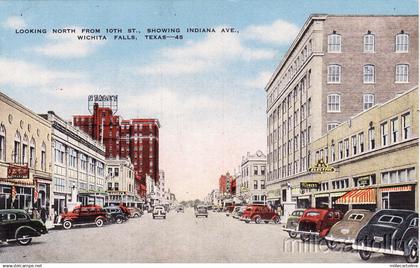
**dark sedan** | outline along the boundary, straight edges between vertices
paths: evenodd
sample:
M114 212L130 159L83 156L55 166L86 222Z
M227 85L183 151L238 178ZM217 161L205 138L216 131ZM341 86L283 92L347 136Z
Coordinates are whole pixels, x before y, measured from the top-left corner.
M6 242L17 241L21 245L27 245L31 243L33 237L37 237L42 235L48 233L47 229L42 221L31 218L27 212L23 210L13 209L7 209L3 210L0 210L0 242Z
M369 222L362 228L360 230L353 245L353 248L359 251L360 257L364 260L368 260L373 252L394 255L404 256L407 262L412 263L418 262L418 213L410 210L384 209L376 212Z

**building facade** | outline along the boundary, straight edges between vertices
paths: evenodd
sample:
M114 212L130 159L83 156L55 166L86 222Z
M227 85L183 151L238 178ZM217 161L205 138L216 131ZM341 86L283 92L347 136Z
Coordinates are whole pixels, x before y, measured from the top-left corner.
M239 188L241 198L244 202L248 204L253 203L266 203L266 155L261 152L263 151L258 151L254 154L250 154L249 151L246 156L243 156L240 168L241 172L241 178L240 185L238 185L238 190Z
M51 123L39 116L14 100L0 92L0 199L0 209L6 209L15 208L22 209L43 208L47 210L50 217L54 214L51 213L52 205L52 190L51 185L52 181L51 168Z
M134 167L129 159L118 159L120 158L112 159L105 159L107 170L107 177L106 181L107 189L106 188L107 195L105 203L108 205L118 205L122 203L126 206L133 207L140 207L140 200L137 194L134 176Z
M63 212L65 208L70 208L79 202L84 205L93 204L104 205L106 193L105 190L105 147L87 134L64 120L51 111L47 112L49 113L40 115L51 123L52 129L52 143L49 149L52 153L52 161L54 205L54 211L58 214Z
M311 161L309 170L301 174L296 178L290 181L290 191L291 201L301 208L314 207L333 207L345 211L352 208L379 209L409 209L418 211L418 144L419 140L418 129L418 89L417 87L381 105L376 105L368 110L356 115L311 143L310 148L314 153L314 157ZM307 185L309 183L315 186L310 189L303 189L302 182Z
M146 176L151 177L156 184L159 179L159 132L160 124L157 119L141 119L123 120L118 116L113 114L113 109L106 107L101 107L95 102L92 115L75 115L73 118L73 124L87 133L97 141L103 141L106 148L106 157L115 158L130 158L134 166L137 189L139 195L145 198L146 194Z
M384 103L418 84L418 16L350 16L312 15L305 24L273 74L265 89L267 93L267 145L268 149L267 166L267 188L270 202L289 202L286 194L290 186L290 181L295 179L308 170L309 164L313 162L314 153L310 148L311 143L352 116L379 103Z

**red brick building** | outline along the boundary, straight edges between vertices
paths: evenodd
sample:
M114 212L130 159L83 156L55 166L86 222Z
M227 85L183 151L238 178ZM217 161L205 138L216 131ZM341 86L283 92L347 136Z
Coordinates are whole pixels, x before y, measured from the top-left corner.
M81 129L98 141L102 141L106 148L106 158L130 158L134 166L138 188L138 193L145 198L146 192L146 175L148 175L157 183L159 180L159 131L160 125L158 119L140 119L122 120L120 116L114 115L112 109L107 107L100 107L95 103L93 111L93 115L73 115L73 124Z
M231 176L229 172L227 172L226 175L221 175L219 179L219 192L222 194L226 193L227 194L235 195L236 193L236 179L235 179Z

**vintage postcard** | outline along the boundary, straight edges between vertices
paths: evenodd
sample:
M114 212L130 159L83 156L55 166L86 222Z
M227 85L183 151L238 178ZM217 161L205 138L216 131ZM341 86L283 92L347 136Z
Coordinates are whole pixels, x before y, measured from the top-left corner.
M419 75L418 0L312 0L256 0L24 1L2 0L0 4L0 266L17 268L23 265L134 263L380 263L402 267L418 267L419 159L419 106L418 87Z

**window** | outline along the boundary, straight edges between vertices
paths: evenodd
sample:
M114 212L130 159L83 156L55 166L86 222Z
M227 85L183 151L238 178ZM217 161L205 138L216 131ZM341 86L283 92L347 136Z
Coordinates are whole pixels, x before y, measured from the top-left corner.
M348 218L349 220L360 221L364 218L364 215L362 214L351 214Z
M366 110L370 108L374 105L374 94L364 94L363 97L363 110Z
M258 175L258 166L254 166L254 175Z
M333 33L333 34L328 35L328 52L341 52L341 35Z
M374 65L364 65L363 68L363 83L374 83L375 81L375 69Z
M117 177L119 176L119 168L114 168L114 176Z
M358 148L357 143L357 138L356 136L352 136L351 138L352 146L352 155L356 155L358 151L357 152Z
M44 171L46 171L46 146L44 142L41 147L41 169Z
M409 41L409 37L408 34L402 33L396 35L395 44L395 51L400 53L403 52L408 52Z
M334 123L328 123L327 126L327 131L329 131L335 128L340 124L336 122L332 122Z
M344 154L343 153L343 142L341 141L339 142L338 143L338 147L339 159L343 159Z
M382 124L381 123L380 129L381 127L381 136L382 146L387 146L388 144L388 123L386 122Z
M395 118L391 120L391 143L395 143L398 142L399 138L398 135L399 131L398 118Z
M261 189L265 189L265 182L266 181L262 180L260 181Z
M20 161L20 157L21 147L20 149L21 141L21 137L19 132L16 132L15 137L14 146L13 157L14 163L19 163Z
M362 153L364 152L364 133L362 132L363 133L359 133L358 136L359 152Z
M404 182L416 181L416 175L415 168L408 168L406 169L396 170L385 172L382 173L382 183L385 184L406 183Z
M327 82L330 83L340 83L341 81L341 66L339 65L333 64L328 66L327 77Z
M340 112L340 95L336 94L331 94L327 96L327 111L330 112Z
M22 148L22 163L24 164L28 163L28 138L26 134L25 134L23 139Z
M371 150L375 149L375 127L374 129L373 127L369 129L368 132L369 145L369 149Z
M369 33L364 35L364 46L363 51L366 53L373 53L375 49L375 36L372 34Z
M112 182L108 182L108 191L112 190Z
M35 151L35 141L32 137L30 144L29 159L29 163L30 167L34 168L35 166L35 160L36 156Z
M378 223L388 223L399 224L403 222L403 219L401 217L397 216L388 215L384 215L379 218Z
M261 166L260 169L261 167L261 175L265 175L265 166Z
M349 139L345 139L344 142L345 156L347 159L350 155L349 144Z
M120 183L116 182L114 184L115 191L119 191L119 184Z
M410 138L411 132L411 126L410 113L405 113L407 114L402 115L402 139L405 140L409 138Z
M254 189L258 189L258 181L256 180L254 180Z
M6 161L6 131L4 125L1 124L0 127L0 160Z
M396 64L395 78L395 82L399 82L401 83L408 82L408 72L409 66L406 64L398 64L397 66Z
M80 156L81 170L83 171L87 171L87 156L85 154L81 154Z
M335 145L333 144L331 144L331 161L334 162L336 160L335 155Z

